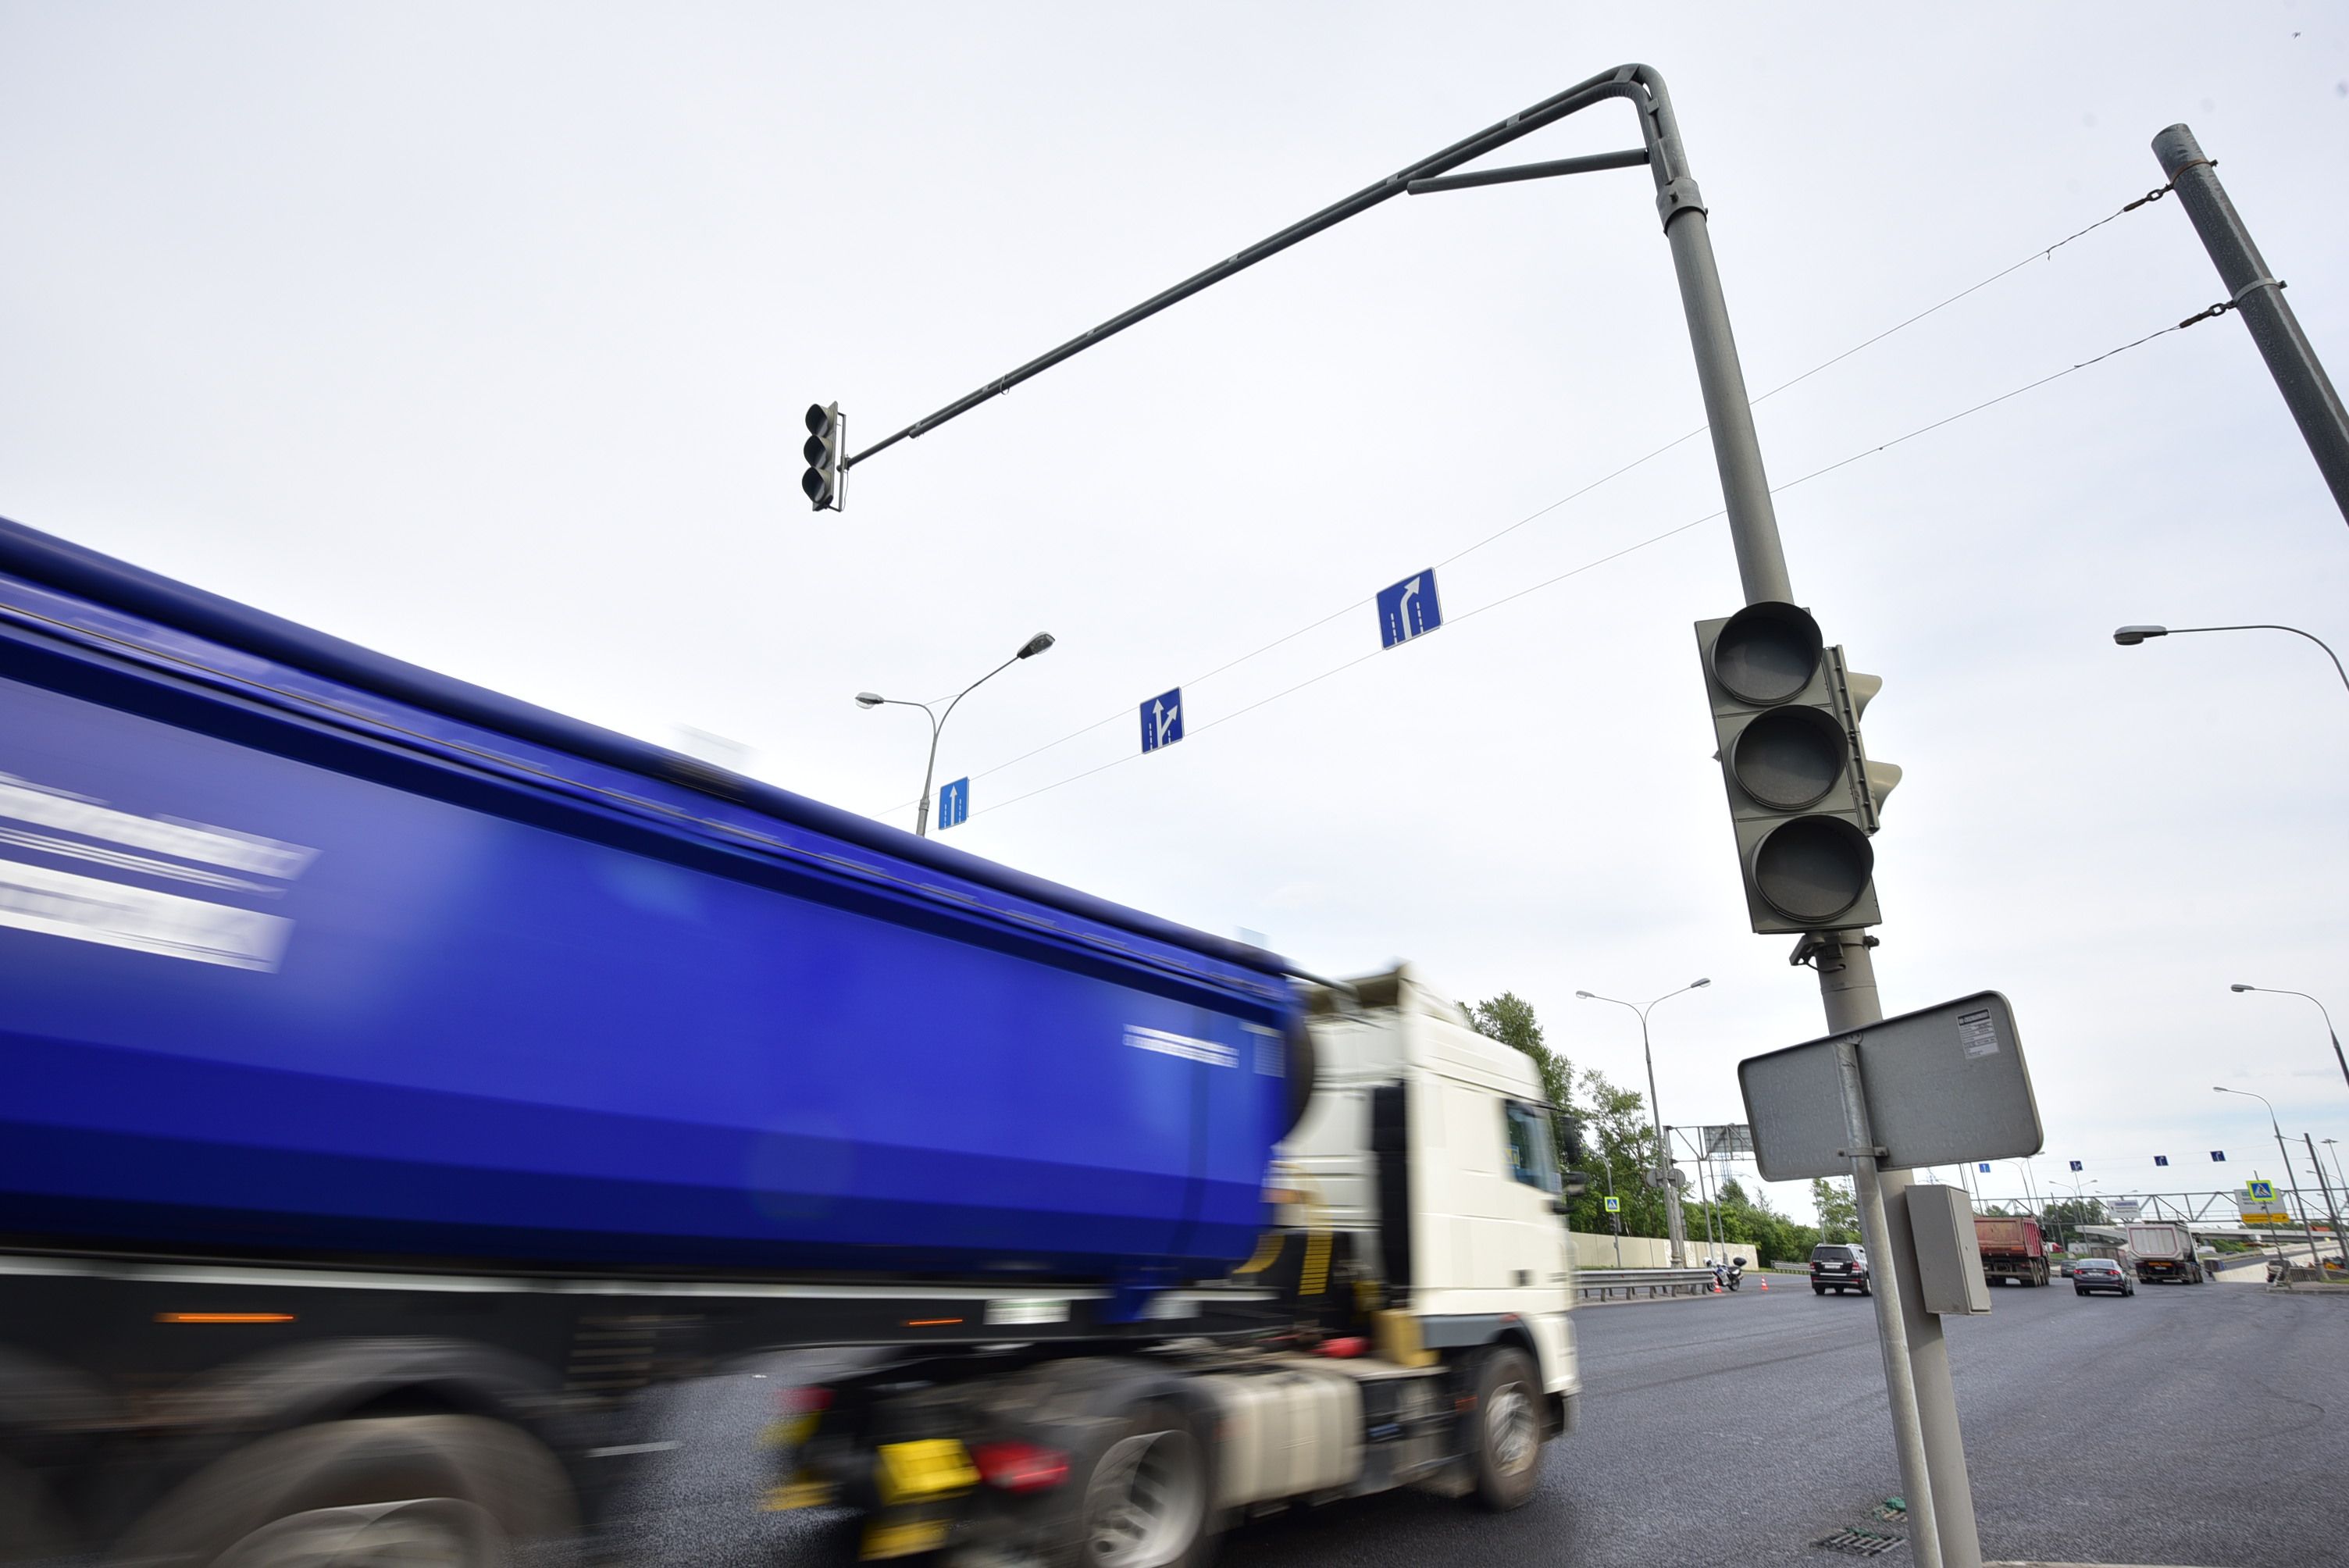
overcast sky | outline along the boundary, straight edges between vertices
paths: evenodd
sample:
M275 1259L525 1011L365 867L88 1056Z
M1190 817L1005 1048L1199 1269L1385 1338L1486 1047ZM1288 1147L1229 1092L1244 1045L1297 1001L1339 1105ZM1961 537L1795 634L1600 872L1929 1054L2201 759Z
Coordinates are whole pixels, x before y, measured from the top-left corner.
M851 697L950 694L1043 628L1061 641L968 701L946 734L939 777L976 779L958 847L1346 974L1403 959L1463 999L1517 991L1575 1065L1640 1080L1636 1022L1575 990L1646 1000L1709 975L1653 1016L1663 1114L1679 1124L1742 1119L1735 1062L1822 1032L1814 978L1747 926L1690 625L1741 603L1727 533L1716 520L1497 604L1719 507L1708 443L1698 438L1441 569L1444 630L1380 655L1371 596L1697 428L1703 419L1648 175L1637 170L1389 202L854 472L845 512L812 517L797 489L803 406L838 399L860 447L1276 228L1594 72L1641 59L1671 81L1754 389L1775 386L2105 216L2160 181L2148 139L2181 119L2197 131L2321 352L2349 370L2349 13L2322 5L1864 8L1583 6L1231 5L0 5L0 514L452 675L664 743L688 726L746 745L760 778L910 827L928 734L920 715ZM1789 490L1778 503L1796 596L1885 687L1866 725L1870 752L1908 770L1878 841L1883 1001L1896 1012L1993 987L2013 999L2047 1130L2043 1182L2079 1158L2105 1192L2212 1189L2275 1168L2264 1112L2217 1082L2269 1095L2290 1132L2349 1138L2349 1099L2314 1007L2229 982L2307 990L2349 1010L2349 695L2315 647L2276 633L2111 644L2120 623L2285 622L2349 648L2349 535L2239 320L2225 317L2158 340ZM1782 484L2176 322L2223 294L2182 210L2168 201L2135 211L1760 405L1765 461ZM1516 145L1503 162L1636 145L1631 113L1610 105ZM1180 682L1190 738L1137 758L1136 704Z

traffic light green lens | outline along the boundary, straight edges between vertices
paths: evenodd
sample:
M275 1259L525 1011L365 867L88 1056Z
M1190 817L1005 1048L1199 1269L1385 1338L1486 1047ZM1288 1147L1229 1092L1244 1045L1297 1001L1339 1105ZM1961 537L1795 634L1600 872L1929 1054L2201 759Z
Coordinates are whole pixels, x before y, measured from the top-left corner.
M1784 919L1812 925L1827 925L1858 902L1873 872L1873 851L1864 832L1837 817L1816 816L1795 819L1769 833L1754 848L1753 885L1765 903Z
M1823 710L1808 707L1779 707L1764 712L1741 731L1731 748L1731 771L1738 786L1761 805L1785 810L1803 810L1826 798L1845 774L1847 746L1839 727Z

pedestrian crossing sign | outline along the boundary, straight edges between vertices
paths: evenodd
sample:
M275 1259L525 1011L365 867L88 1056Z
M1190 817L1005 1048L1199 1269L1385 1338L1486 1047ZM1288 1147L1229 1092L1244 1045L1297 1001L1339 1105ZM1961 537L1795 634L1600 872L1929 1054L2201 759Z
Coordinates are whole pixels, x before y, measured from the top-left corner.
M1620 1212L1620 1202L1619 1197L1610 1195L1604 1198L1605 1211L1609 1213L1616 1213Z
M2249 1198L2263 1202L2272 1202L2275 1196L2274 1184L2270 1181L2251 1180L2245 1182L2245 1192Z

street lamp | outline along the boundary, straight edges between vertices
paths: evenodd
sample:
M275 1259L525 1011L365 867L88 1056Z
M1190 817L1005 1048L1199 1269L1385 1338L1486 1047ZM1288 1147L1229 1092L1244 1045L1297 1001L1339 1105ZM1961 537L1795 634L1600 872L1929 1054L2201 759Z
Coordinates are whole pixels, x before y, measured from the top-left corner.
M1700 978L1642 1006L1581 990L1575 994L1578 999L1598 1000L1625 1006L1638 1015L1641 1025L1643 1055L1651 1088L1650 1099L1660 1166L1654 1174L1664 1189L1667 1204L1671 1264L1676 1268L1686 1267L1686 1242L1684 1223L1676 1184L1671 1181L1672 1165L1661 1119L1648 1026L1648 1014L1663 1000L1711 985L1709 978Z
M922 792L917 810L916 836L926 836L938 740L944 723L962 698L1012 664L1033 657L1053 646L1056 640L1050 633L1039 633L1023 645L1013 656L971 683L947 703L943 713L936 711L929 703L885 697L869 691L857 694L854 699L859 707L869 710L885 705L916 707L922 709L930 718L933 732Z
M2213 1086L2216 1092L2230 1093L2259 1099L2269 1110L2271 1127L2285 1170L2288 1189L2292 1194L2292 1205L2308 1234L2312 1264L2321 1269L2321 1259L2317 1252L2313 1223L2297 1191L2296 1179L2284 1140L2271 1101L2255 1092L2230 1088L2224 1086Z
M2268 988L2238 983L2230 985L2230 990L2236 993L2257 993L2288 995L2303 997L2318 1006L2326 1022L2330 1038L2344 1077L2344 1081L2349 1081L2349 1055L2344 1055L2337 1033L2330 1017L2329 1011L2318 998L2309 994L2274 988Z
M2300 628L2271 624L2178 628L2147 624L2127 625L2116 629L2112 635L2116 644L2125 646L2137 645L2147 640L2173 634L2247 630L2276 630L2300 635L2319 646L2333 663L2345 688L2349 688L2349 670L2344 670L2338 655L2321 639Z
M2344 1192L2349 1192L2349 1181L2343 1179L2343 1169L2337 1149L2338 1140L2332 1138L2328 1138L2321 1141L2332 1150L2333 1161L2335 1167L2335 1176L2336 1183L2342 1185Z

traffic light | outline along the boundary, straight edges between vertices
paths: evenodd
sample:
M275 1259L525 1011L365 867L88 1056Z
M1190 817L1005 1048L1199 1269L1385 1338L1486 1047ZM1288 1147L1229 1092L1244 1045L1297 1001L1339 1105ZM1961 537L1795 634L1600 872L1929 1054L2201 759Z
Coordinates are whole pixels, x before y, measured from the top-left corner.
M1754 931L1767 934L1869 926L1881 919L1872 882L1874 834L1882 803L1900 775L1895 766L1868 763L1861 742L1858 717L1882 684L1879 677L1848 672L1840 647L1826 647L1809 612L1794 605L1763 601L1723 619L1698 622L1696 630Z
M816 511L839 508L841 465L844 446L844 421L836 404L809 406L804 420L810 435L802 449L807 468L802 479L802 489Z

